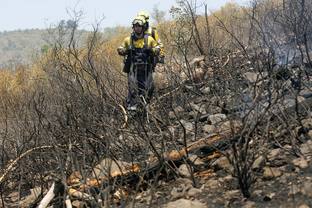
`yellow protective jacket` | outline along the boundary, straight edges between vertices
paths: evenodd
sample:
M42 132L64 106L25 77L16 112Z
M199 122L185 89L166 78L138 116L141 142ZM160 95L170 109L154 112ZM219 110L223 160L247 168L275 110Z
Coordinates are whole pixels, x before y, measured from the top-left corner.
M136 48L143 48L144 46L144 37L138 39L132 38L133 42L133 47ZM147 48L153 49L154 48L158 46L157 42L150 36L147 37L147 42L146 44ZM122 44L119 48L128 49L130 49L131 43L131 36L125 38Z
M151 53L149 53L150 57L146 57L150 62L154 69L155 62L155 58L160 52L160 48L157 43L152 37L148 35L144 35L144 36L140 38L136 38L132 33L130 37L125 38L122 44L117 50L119 55L126 56L124 60L124 65L123 72L129 73L131 62L132 64L132 56L128 53L133 49L137 50L141 50L150 49Z
M145 34L147 34L155 39L156 42L160 49L160 54L158 55L163 56L165 55L164 50L164 46L160 39L157 31L155 27L149 27L145 32Z

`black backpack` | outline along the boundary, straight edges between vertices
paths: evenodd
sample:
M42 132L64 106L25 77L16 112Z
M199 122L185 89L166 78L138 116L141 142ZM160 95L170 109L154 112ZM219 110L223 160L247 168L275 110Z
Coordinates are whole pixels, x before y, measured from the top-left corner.
M135 48L133 44L133 42L135 38L134 34L132 32L130 39L130 46L128 54L125 58L124 61L124 65L123 72L128 73L130 72L130 68L132 63L143 64L148 64L152 63L152 58L149 50L148 49L148 36L150 35L146 34L144 36L144 44L143 48Z

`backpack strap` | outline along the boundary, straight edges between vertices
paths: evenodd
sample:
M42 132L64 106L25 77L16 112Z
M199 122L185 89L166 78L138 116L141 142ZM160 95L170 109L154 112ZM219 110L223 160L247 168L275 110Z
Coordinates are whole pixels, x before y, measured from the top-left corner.
M131 33L130 40L130 49L133 49L134 47L133 41L134 37L134 33Z
M146 34L144 36L144 44L143 48L146 49L148 48L148 36L150 35Z
M151 35L155 40L155 32L156 28L154 27L152 27L151 31Z

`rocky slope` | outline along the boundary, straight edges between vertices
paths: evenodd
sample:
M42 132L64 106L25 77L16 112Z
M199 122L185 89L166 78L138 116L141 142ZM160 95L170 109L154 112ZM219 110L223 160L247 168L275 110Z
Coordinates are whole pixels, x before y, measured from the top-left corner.
M169 88L158 91L157 99L152 101L150 108L151 117L157 112L156 119L162 120L155 126L156 120L152 120L142 126L136 126L135 120L129 120L130 124L114 140L110 147L114 154L121 156L116 160L104 160L98 164L85 181L80 174L73 178L77 181L73 184L67 183L68 193L71 197L73 207L96 206L89 201L97 200L97 204L107 204L99 197L108 191L98 183L94 191L91 178L102 178L97 174L110 172L114 179L124 181L120 187L111 191L114 203L109 205L114 207L199 207L312 207L312 151L311 84L308 74L301 79L301 85L298 89L294 75L282 80L262 73L250 71L242 72L240 76L234 78L242 85L235 85L241 90L225 88L221 82L214 86L212 82L220 76L214 68L207 68L204 62L194 68L195 74L202 69L210 73L205 73L200 82L183 81L176 89ZM164 170L158 165L151 178L147 168L139 169L150 162L155 156L151 146L165 155L172 150L180 150L204 138L214 138L210 135L220 135L224 142L214 145L208 144L189 154L185 154L182 160L177 163L172 159L168 159ZM10 206L30 204L43 198L38 196L40 188L32 188L31 193L20 197L15 191L4 199ZM133 132L138 128L143 128L153 141L145 140L144 136ZM78 196L78 192L70 192L70 187L80 191ZM153 133L152 129L157 129L162 133L157 134ZM268 87L274 79L274 88ZM129 158L129 153L133 153L134 160ZM127 151L121 151L122 147L126 147ZM128 180L134 181L130 187ZM248 183L245 187L240 182ZM131 173L132 178L125 173Z

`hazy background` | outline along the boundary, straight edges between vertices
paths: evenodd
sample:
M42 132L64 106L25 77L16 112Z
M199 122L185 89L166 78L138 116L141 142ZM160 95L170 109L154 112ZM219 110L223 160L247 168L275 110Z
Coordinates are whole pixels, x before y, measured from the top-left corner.
M55 28L61 20L66 24L75 16L74 12L83 12L80 20L78 30L85 35L78 36L82 38L87 35L88 31L93 31L93 26L101 20L99 27L100 31L106 34L106 38L115 34L117 26L124 26L130 29L132 20L139 11L145 10L152 14L155 8L166 13L165 19L170 19L169 9L176 4L176 0L113 0L109 1L103 0L0 0L0 68L9 68L13 69L22 64L31 64L47 47L47 38L50 37L47 28ZM203 10L202 4L207 4L209 11L215 11L228 2L233 2L241 4L246 4L246 0L197 0L197 5ZM196 11L198 15L205 11ZM153 23L153 19L150 21Z
M151 12L155 6L159 9L167 12L176 2L176 0L114 0L106 1L108 0L29 0L0 0L0 31L10 31L20 29L40 28L39 29L47 28L63 19L70 19L71 10L79 11L83 11L83 16L81 29L89 29L95 22L105 16L105 18L101 26L106 27L113 27L118 25L125 26L130 25L132 19L139 10L145 10ZM198 0L197 3L206 3L209 10L214 10L219 8L227 2L236 2L242 4L246 2L246 0Z

